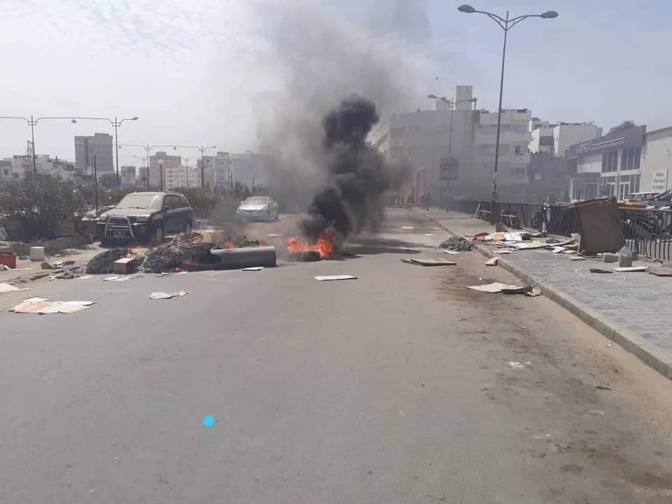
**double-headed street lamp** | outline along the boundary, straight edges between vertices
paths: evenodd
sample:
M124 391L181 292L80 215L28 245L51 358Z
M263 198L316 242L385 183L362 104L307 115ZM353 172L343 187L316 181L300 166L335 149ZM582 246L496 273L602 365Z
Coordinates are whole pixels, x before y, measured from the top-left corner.
M535 18L550 19L557 18L559 14L555 11L547 11L541 14L533 14L523 15L511 18L509 16L509 11L506 12L506 17L504 18L490 12L477 10L472 6L468 4L464 4L458 7L458 11L469 14L475 13L487 15L491 19L504 31L500 84L499 97L498 118L497 122L495 156L493 172L492 207L490 212L493 224L496 218L497 182L497 176L499 152L503 92L505 65L507 38L508 32L515 26L522 21L528 18Z
M193 148L197 149L200 153L201 157L201 187L203 188L205 187L204 170L204 153L209 149L216 149L216 146L206 146L182 145L174 146L174 149L181 148Z
M123 144L117 146L117 151L125 147L134 147L141 148L145 151L146 155L147 167L147 179L146 188L149 189L149 174L150 154L153 149L160 148L171 148L176 149L175 145L155 145L129 144ZM159 163L159 168L161 184L161 190L163 190L163 163L161 159ZM118 151L117 154L118 157Z
M71 117L41 117L35 118L32 114L30 117L14 116L0 116L0 119L19 120L23 120L27 122L31 129L32 160L33 176L35 180L37 178L36 159L35 137L34 133L34 129L38 122L42 120L68 120L74 123L76 120Z
M137 121L139 118L136 116L129 118L119 119L115 116L114 118L98 117L72 117L72 123L77 122L77 120L102 120L107 121L114 127L115 143L115 167L116 175L115 179L117 188L121 187L120 186L120 182L119 163L119 159L118 128L126 121Z

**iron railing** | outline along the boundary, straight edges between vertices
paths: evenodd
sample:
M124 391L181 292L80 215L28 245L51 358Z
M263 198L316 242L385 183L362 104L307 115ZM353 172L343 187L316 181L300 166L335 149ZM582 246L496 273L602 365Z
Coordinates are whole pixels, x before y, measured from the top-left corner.
M620 207L619 211L626 243L635 252L645 257L665 261L672 261L672 210L626 208ZM506 203L498 202L495 214L497 221L504 221L503 216L509 216L509 223L515 216L515 221L520 227L558 235L568 236L579 232L575 214L568 205L561 205L518 203ZM464 213L486 220L491 220L492 201L456 200L450 201L446 210Z

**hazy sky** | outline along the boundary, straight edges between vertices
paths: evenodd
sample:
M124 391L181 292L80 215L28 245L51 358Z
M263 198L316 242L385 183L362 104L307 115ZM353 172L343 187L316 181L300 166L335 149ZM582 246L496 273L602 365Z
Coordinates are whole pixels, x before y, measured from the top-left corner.
M283 44L276 45L283 23L273 25L278 9L301 5L321 14L320 26L337 25L343 40L325 41L324 51L313 34L306 41L306 52L293 55L292 80L301 79L296 73L304 57L308 66L318 57L323 65L334 62L334 75L338 74L339 57L334 57L341 46L359 44L358 52L341 53L350 58L370 52L390 67L389 77L405 94L397 112L432 107L427 93L447 94L454 84L472 84L481 107L496 109L503 32L487 16L460 14L456 9L461 2L446 0L114 0L0 0L0 116L140 116L139 121L122 125L119 143L217 145L218 150L237 152L256 148L258 124L269 119L285 96L282 91L288 79ZM666 64L665 48L672 46L672 4L663 0L478 0L472 5L504 15L506 4L513 15L556 9L561 16L553 20L528 19L510 31L504 103L507 108L530 108L536 117L556 121L593 121L607 129L627 118L648 126L649 130L672 124L672 117L665 113L672 104L669 86L672 70ZM37 152L74 160L74 135L113 131L106 122L43 120L35 127ZM0 120L0 158L24 152L31 131L23 121ZM299 43L309 20L303 16L300 22L286 24L286 33ZM143 154L143 150L122 148L121 164L141 164L130 156ZM193 159L199 152L186 149L177 152ZM311 79L307 78L301 89L310 89ZM388 102L384 113L393 111Z

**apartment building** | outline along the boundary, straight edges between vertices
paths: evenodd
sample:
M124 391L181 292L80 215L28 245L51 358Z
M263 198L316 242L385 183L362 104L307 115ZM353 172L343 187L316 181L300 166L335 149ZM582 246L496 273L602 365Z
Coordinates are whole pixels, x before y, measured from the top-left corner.
M160 151L149 157L148 184L150 190L160 190L165 189L166 186L165 175L167 171L181 168L182 164L182 160L181 156L169 155L166 152Z
M426 191L432 192L437 202L449 197L487 198L491 196L496 145L497 112L470 109L474 100L472 86L457 86L448 101L437 100L434 109L395 115L377 125L370 134L370 143L389 159L404 159L410 162L415 172L414 178L403 190L416 196ZM527 184L528 147L530 142L529 122L532 114L528 109L502 110L497 182L498 180L498 198L514 200L524 194Z

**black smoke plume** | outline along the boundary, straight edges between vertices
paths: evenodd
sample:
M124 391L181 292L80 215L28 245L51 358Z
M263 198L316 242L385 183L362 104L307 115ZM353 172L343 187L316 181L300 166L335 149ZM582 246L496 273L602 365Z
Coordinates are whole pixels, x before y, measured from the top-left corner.
M400 187L409 171L404 164L388 162L375 150L367 144L367 136L379 119L375 104L366 98L353 95L345 99L336 107L327 113L321 122L324 133L322 148L325 166L329 173L328 186L318 192L309 206L307 217L300 222L300 229L309 238L314 239L331 227L338 233L340 239L344 239L352 233L359 233L367 226L373 231L377 230L383 219L385 196Z

